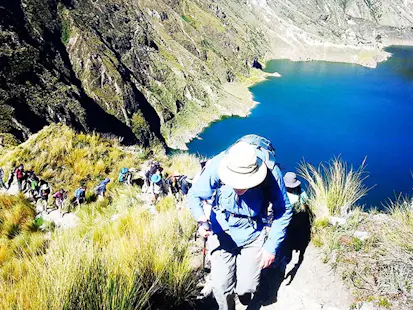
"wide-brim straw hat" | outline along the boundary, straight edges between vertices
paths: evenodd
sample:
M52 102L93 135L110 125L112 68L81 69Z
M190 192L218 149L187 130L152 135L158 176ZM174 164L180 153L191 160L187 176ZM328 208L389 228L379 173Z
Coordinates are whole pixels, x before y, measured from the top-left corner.
M286 187L290 188L294 188L298 187L301 183L301 181L297 180L297 177L295 173L293 172L287 172L284 177L284 182Z
M221 160L218 171L218 175L223 183L235 189L247 189L252 188L262 183L266 177L267 173L267 167L263 161L256 155L256 148L253 146L245 142L239 142L230 148Z

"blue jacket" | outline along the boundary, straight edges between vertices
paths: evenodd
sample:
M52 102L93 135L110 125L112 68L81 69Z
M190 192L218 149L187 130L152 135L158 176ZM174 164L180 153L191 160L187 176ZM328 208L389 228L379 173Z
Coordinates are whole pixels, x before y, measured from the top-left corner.
M98 186L96 186L94 190L96 194L101 194L105 192L106 192L106 187L107 185L110 181L111 180L107 178L101 182Z
M75 190L74 194L76 198L86 197L85 196L85 190L81 188L79 188Z
M264 227L267 217L266 211L271 201L273 214L273 220L269 235L264 245L264 249L273 254L276 254L280 244L285 238L286 230L292 215L292 209L288 199L280 169L276 166L272 172L268 171L265 181L260 185L250 189L244 194L238 197L232 188L226 185L221 183L218 174L218 166L225 153L221 153L213 158L210 163L190 190L188 194L188 205L195 220L204 215L202 204L202 200L209 200L216 193L212 207L213 209L210 220L212 225L212 233L217 234L223 231L230 235L237 246L243 246L251 242L257 238ZM244 217L231 216L231 214L237 214Z

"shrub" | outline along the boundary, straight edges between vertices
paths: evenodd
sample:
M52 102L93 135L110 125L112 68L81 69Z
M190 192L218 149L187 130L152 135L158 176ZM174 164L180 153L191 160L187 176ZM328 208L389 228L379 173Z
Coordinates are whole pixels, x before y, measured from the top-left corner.
M200 162L205 159L197 157L197 156L185 153L178 153L171 156L169 160L167 171L171 173L174 173L178 175L183 174L193 177L198 174L201 170Z
M357 170L348 165L339 158L335 158L324 164L320 164L318 169L308 163L304 162L300 164L299 173L309 183L309 204L316 216L321 217L344 214L360 199L366 195L369 189L364 186L363 182L367 177L365 170L365 159Z

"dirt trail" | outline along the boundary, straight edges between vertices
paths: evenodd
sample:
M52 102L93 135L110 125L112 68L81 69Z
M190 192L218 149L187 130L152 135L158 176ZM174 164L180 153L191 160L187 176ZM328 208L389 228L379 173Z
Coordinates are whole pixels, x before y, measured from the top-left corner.
M322 262L322 256L319 249L315 247L310 243L305 253L304 261L296 271L295 276L290 284L291 277L287 277L287 279L283 280L278 290L276 298L272 298L273 303L262 307L259 309L278 310L285 310L289 309L294 310L316 310L320 309L333 310L346 310L350 309L353 302L353 299L338 275L336 275L329 265ZM294 268L297 261L298 263L298 253L294 253L293 258L286 268L285 274L294 273Z
M294 252L291 260L285 268L273 268L264 270L262 274L261 284L259 290L248 307L244 306L236 300L236 310L305 310L351 310L354 303L354 299L338 275L334 273L329 264L323 263L321 250L310 243L306 249L304 259L301 265L296 264L299 260L299 256L298 252ZM211 294L209 297L202 302L199 308L203 309L214 310L218 308ZM209 279L204 289L211 289Z

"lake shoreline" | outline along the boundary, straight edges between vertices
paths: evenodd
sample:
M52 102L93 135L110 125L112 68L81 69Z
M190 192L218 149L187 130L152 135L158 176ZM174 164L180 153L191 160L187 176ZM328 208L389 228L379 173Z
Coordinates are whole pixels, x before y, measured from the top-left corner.
M299 62L324 61L334 63L339 63L354 64L373 69L376 68L379 63L387 61L392 55L384 49L394 45L387 44L380 47L350 46L323 43L323 44L310 46L306 51L291 53L287 55L280 52L275 52L269 53L264 60L265 64L263 70L251 69L251 76L240 82L229 82L222 85L221 94L214 107L211 108L210 117L206 120L201 120L196 128L184 130L178 137L171 137L168 142L169 148L179 150L188 150L187 144L200 135L203 131L214 123L228 117L238 116L239 117L247 117L259 102L254 101L253 96L249 88L272 77L278 78L282 76L276 72L271 73L264 71L266 67L267 62L271 60L287 60ZM399 46L413 46L413 41L400 42ZM316 52L320 54L313 54Z
M277 148L277 156L285 171L296 171L300 163L304 159L315 167L338 156L355 168L367 157L368 167L368 178L365 183L368 188L374 187L366 199L360 203L379 206L389 198L402 193L411 193L411 171L413 171L413 141L411 135L413 124L410 119L413 112L411 101L413 97L413 47L397 46L386 49L393 56L373 70L356 65L315 61L309 62L294 62L287 60L276 60L268 62L266 70L270 72L277 71L282 74L282 78L271 78L250 88L255 100L262 103L255 107L248 118L234 117L213 124L200 135L203 141L193 140L188 146L190 153L210 157L225 149L238 138L249 133L254 133L264 136L273 141Z

